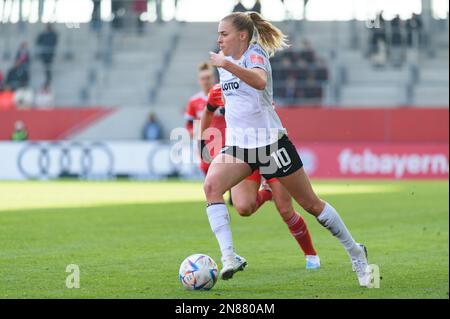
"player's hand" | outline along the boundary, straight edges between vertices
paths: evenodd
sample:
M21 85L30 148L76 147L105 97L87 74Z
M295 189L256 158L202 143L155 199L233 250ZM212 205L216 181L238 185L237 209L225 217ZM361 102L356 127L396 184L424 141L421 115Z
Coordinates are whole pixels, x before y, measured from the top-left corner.
M209 91L207 103L211 106L215 108L217 108L225 105L222 97L222 90L220 84L215 84L212 89Z
M206 146L206 141L203 139L202 138L199 142L199 147L200 155L202 160L207 163L211 163L212 161L208 148Z
M211 52L210 50L210 60L212 65L216 67L224 67L225 59L225 57L221 50L219 53Z

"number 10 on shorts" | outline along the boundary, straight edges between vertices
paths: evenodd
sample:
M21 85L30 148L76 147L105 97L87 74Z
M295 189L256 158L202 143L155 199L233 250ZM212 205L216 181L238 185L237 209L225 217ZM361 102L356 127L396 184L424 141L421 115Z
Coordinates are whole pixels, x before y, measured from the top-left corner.
M274 158L277 165L280 169L289 165L293 162L292 161L289 155L284 147L274 152L270 155Z

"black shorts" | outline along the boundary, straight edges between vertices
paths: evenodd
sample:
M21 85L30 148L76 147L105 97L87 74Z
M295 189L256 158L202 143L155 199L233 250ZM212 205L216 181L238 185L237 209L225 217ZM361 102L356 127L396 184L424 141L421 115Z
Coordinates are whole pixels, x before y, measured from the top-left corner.
M287 135L283 135L277 142L263 147L251 149L245 149L235 146L225 146L220 153L227 154L245 162L250 166L252 172L258 169L263 177L267 179L282 177L290 175L304 166L299 155L295 147L289 139Z

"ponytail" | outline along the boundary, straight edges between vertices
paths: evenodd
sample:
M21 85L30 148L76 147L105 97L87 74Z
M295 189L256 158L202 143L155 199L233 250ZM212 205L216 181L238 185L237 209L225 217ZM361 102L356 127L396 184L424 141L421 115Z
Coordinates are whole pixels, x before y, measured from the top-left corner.
M228 15L221 20L230 20L234 26L238 31L247 31L249 35L249 42L257 43L267 52L269 56L273 56L278 51L288 47L287 36L282 31L266 20L257 12L248 12L244 13L239 12Z
M289 47L287 36L278 28L263 18L259 13L255 12L248 12L249 17L253 22L257 34L252 36L257 39L256 40L267 53L272 56L278 51L283 49Z

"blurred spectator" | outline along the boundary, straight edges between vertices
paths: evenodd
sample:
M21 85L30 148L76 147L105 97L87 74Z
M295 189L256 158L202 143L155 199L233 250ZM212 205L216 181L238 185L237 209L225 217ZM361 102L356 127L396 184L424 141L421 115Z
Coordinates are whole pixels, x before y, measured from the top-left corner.
M26 42L22 42L16 54L15 61L15 63L19 65L27 70L27 72L29 72L30 64L30 55L27 47L27 43Z
M321 82L328 81L328 68L324 58L318 58L317 61L314 72L315 72L314 75L315 80Z
M146 140L150 141L159 140L162 136L162 128L158 121L156 119L155 114L151 113L148 118L148 120L144 127L143 132L143 139Z
M391 24L391 45L394 46L401 46L403 42L402 35L403 23L399 15L397 15L392 19Z
M399 14L397 14L391 21L391 29L394 30L399 30L401 29L402 21Z
M282 84L274 88L274 93L275 97L280 99L285 104L307 103L310 102L316 103L323 98L323 84L329 80L329 73L327 64L324 58L318 57L310 42L306 39L304 39L300 50L287 50L275 56L273 66L273 75L276 80Z
M371 31L369 47L369 56L379 53L380 46L379 48L379 46L382 41L385 44L387 40L386 31L386 25L385 21L383 17L383 13L382 11L377 14L376 20L374 22L373 27L369 30Z
M234 7L232 12L246 12L247 10L243 4L242 4L240 0L239 0Z
M249 10L252 11L256 12L261 13L261 4L260 0L256 0L254 6Z
M405 43L403 35L404 31L404 22L401 20L399 15L396 15L394 19L391 22L391 44L388 49L389 55L389 60L394 66L399 67L403 64L404 60L404 45Z
M136 16L137 31L139 35L144 33L144 21L142 21L141 16L143 13L147 12L148 8L147 7L147 0L134 0L133 7L134 12Z
M16 54L16 55L13 67L9 69L5 80L4 81L4 85L9 87L14 91L21 88L28 86L30 75L29 76L30 68L30 57L26 42L22 42Z
M407 41L407 43L409 47L416 46L420 46L422 39L423 22L420 16L414 13L413 13L412 17L406 21Z
M18 60L13 67L9 70L6 78L5 85L9 87L14 91L21 88L28 86L29 80L29 72L26 64L22 64Z
M45 77L45 82L50 84L51 82L52 65L56 47L58 42L58 36L56 32L55 32L50 24L47 24L45 31L39 34L36 43L39 54L40 59L44 65Z
M305 81L310 74L310 68L313 64L311 62L310 66L308 64L306 60L300 58L297 61L296 67L293 72L294 72L296 80L301 81Z
M101 0L93 0L93 9L91 17L91 26L92 30L97 31L99 31L101 27Z
M123 28L124 24L124 17L126 13L125 5L123 0L115 0L111 2L111 10L113 15L112 26L114 29L119 30Z
M288 75L292 68L292 63L289 57L284 55L282 55L278 62L278 60L277 55L274 59L273 68L273 79L282 81L287 78Z
M305 39L303 39L302 42L302 47L300 51L300 58L304 60L309 63L314 63L316 58L316 55L314 50L309 40Z
M15 107L14 96L14 92L9 87L5 87L4 90L0 90L0 111L3 110L7 110L14 109Z
M40 108L50 107L54 105L54 98L52 93L51 93L49 84L45 83L41 89L36 93L35 99L35 103L34 103L36 107L42 107Z
M11 140L14 141L24 141L28 140L28 133L26 128L23 122L22 121L18 121L16 122L15 123L15 129L13 133L11 135Z

